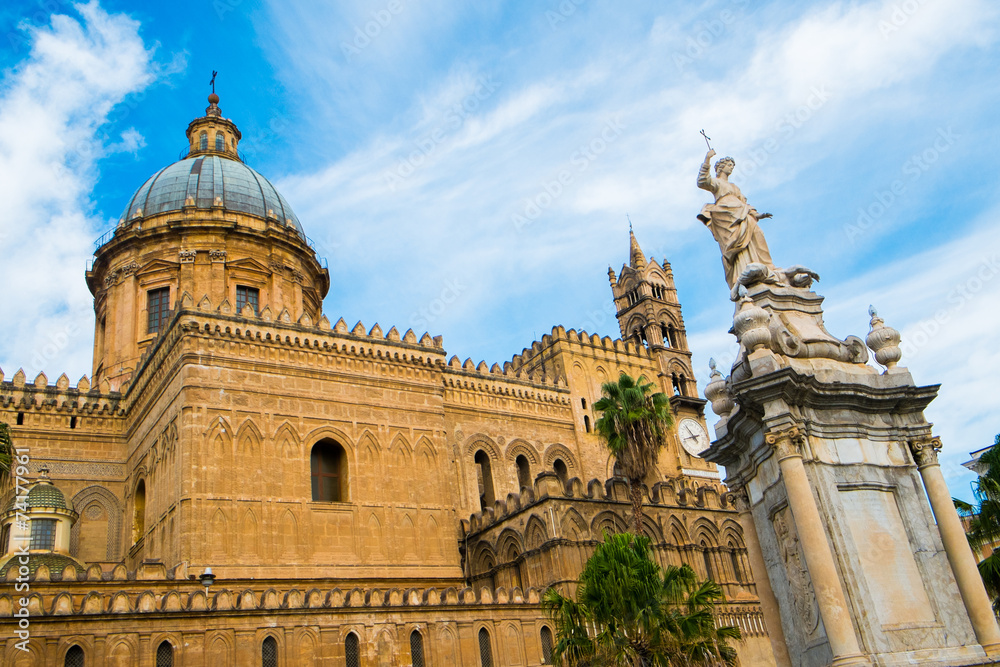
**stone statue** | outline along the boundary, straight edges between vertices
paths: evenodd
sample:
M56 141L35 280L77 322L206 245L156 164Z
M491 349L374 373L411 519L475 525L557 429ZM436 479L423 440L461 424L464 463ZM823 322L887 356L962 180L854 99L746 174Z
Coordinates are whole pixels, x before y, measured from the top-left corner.
M710 160L717 153L710 148L700 168L697 183L698 187L713 193L716 202L704 206L698 217L711 231L721 250L726 279L731 289L735 289L742 273L750 264L758 264L773 272L775 269L763 233L758 224L758 220L771 217L770 213L760 214L748 204L739 187L728 180L736 163L732 157L724 157L715 164L716 177L710 175Z

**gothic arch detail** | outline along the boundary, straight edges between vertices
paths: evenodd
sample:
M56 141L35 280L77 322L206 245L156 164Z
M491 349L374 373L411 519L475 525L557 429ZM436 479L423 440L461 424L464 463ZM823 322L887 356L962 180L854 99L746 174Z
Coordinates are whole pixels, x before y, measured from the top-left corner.
M74 557L78 556L81 526L87 518L94 514L94 510L103 511L107 518L107 533L106 556L104 560L116 562L121 560L121 527L124 514L122 504L112 492L100 485L91 485L83 489L74 496L71 503L72 507L79 513L80 519L71 528L70 552Z

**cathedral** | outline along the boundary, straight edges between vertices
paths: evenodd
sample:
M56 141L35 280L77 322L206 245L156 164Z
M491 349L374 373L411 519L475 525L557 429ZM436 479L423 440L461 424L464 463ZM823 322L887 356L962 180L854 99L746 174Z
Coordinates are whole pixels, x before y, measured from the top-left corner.
M550 664L555 633L539 599L547 586L571 586L605 531L626 530L631 508L626 485L594 429L601 384L624 374L647 377L669 396L676 427L646 485L644 526L661 565L688 564L724 589L719 621L742 629L741 665L775 665L738 513L713 464L700 457L710 442L670 264L645 256L631 231L627 261L608 277L622 335L614 339L558 326L501 365L449 357L440 336L330 318L322 311L331 278L290 205L266 178L242 162L237 124L223 116L214 92L205 113L187 125L188 154L146 179L126 204L116 229L99 239L86 280L94 299L95 329L91 377L0 375L0 421L9 424L18 453L19 493L4 499L0 548L2 664L20 666L447 666L508 667Z

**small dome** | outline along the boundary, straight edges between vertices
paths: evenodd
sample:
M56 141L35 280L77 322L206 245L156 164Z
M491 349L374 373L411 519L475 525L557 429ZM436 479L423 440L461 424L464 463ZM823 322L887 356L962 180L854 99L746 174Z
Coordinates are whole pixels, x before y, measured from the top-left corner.
M127 223L138 213L142 217L173 211L181 211L190 198L196 208L209 209L216 205L216 200L220 199L224 210L236 211L265 218L271 217L296 230L300 235L304 233L298 219L286 201L266 178L238 160L209 155L181 160L162 169L146 181L134 194L123 214L123 221Z
M43 507L53 507L66 509L67 507L63 493L55 486L50 482L46 480L41 480L28 492L26 504L28 508Z
M58 553L32 553L28 561L29 575L33 575L42 564L46 565L49 569L51 575L60 575L68 565L73 564L79 573L85 570L85 565L81 562L69 556ZM18 559L13 557L0 567L0 577L5 579L9 570L19 566Z

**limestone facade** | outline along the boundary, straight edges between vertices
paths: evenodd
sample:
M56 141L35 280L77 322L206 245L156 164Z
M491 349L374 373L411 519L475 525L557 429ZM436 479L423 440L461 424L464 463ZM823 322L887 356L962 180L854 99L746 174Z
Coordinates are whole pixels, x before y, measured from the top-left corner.
M601 385L623 372L645 376L669 393L678 423L689 427L674 437L648 483L648 529L662 564L690 563L700 574L718 579L728 595L723 618L746 629L745 664L773 665L740 522L710 463L697 456L704 424L670 267L634 253L613 287L624 341L557 328L502 365L447 358L441 337L330 320L321 312L330 277L284 201L270 210L266 181L238 163L239 130L218 112L217 98L188 131L192 154L147 182L132 201L114 235L102 241L86 279L96 299L94 374L71 387L68 378L0 376L0 420L11 424L17 446L29 452L32 479L43 464L78 517L69 536L69 554L84 566L30 567L31 651L18 651L10 620L21 604L13 590L0 593L5 665L64 665L81 649L89 665L157 665L164 640L177 665L543 665L551 626L538 602L544 587L572 582L605 530L619 530L630 510L612 461L592 429ZM191 160L224 160L222 188L216 198L182 194L198 176ZM12 588L18 576L14 543L8 543L0 568ZM244 201L239 182L258 181L263 201ZM208 567L217 578L206 590L198 578ZM163 181L176 172L186 176L165 191ZM212 132L224 137L216 151ZM209 149L198 142L205 128Z

